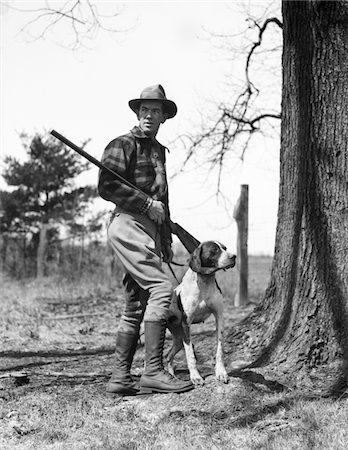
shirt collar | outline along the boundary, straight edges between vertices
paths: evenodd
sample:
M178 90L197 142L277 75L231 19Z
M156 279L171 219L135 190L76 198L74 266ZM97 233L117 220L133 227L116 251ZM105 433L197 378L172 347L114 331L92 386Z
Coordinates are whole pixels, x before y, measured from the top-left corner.
M161 147L168 151L169 154L169 149L161 144L154 138L152 138L146 135L142 129L138 126L134 126L130 131L134 137L141 139L148 139L153 142L154 142Z

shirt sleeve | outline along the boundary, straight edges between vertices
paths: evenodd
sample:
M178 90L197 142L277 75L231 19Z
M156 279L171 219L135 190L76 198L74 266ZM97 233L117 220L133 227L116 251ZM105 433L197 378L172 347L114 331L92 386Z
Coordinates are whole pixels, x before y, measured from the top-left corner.
M99 175L98 190L99 194L102 198L115 204L129 211L137 213L146 213L151 203L151 198L146 194L128 186L116 179L110 174L104 170L100 170ZM104 151L102 158L102 162L104 165L128 180L129 178L130 160L133 152L132 145L126 138L120 137L110 142Z

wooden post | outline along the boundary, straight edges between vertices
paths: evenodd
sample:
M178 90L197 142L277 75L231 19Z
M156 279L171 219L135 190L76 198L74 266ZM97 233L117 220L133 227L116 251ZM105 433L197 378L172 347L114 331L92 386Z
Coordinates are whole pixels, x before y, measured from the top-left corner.
M237 223L238 232L237 239L237 268L239 276L238 285L238 289L235 297L234 306L240 306L248 304L248 185L241 185L241 193L233 212L233 216Z
M6 252L8 235L3 232L0 235L0 250L2 257L1 255L0 262L0 273L3 274L4 272L5 265L6 259ZM0 224L5 216L5 210L3 209L1 195L0 197Z

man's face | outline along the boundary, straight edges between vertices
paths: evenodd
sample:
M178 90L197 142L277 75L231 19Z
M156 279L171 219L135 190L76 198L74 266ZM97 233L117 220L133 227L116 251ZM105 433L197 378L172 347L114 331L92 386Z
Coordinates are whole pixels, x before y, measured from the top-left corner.
M141 102L138 113L139 127L143 130L145 134L152 137L156 136L158 130L161 123L164 123L166 119L166 115L163 111L162 103L158 101L152 100Z

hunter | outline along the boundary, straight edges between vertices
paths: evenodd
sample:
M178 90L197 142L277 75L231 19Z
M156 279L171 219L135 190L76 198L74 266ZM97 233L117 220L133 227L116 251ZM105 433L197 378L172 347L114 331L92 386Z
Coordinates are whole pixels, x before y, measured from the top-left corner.
M107 385L107 392L122 395L135 395L139 392L179 393L193 389L192 383L178 379L165 370L163 364L163 351L166 328L166 322L173 291L172 285L162 267L161 252L165 261L170 262L173 257L171 231L165 220L169 215L167 182L165 164L165 148L155 139L160 125L177 114L177 105L172 101L167 99L163 88L160 84L145 88L139 97L129 101L129 106L136 115L139 122L130 132L115 139L107 145L102 158L102 163L119 174L141 190L140 192L120 182L104 171L100 171L98 188L100 196L116 205L108 230L108 240L125 270L123 281L125 293L125 309L120 321L116 339L115 359L112 376ZM140 325L143 319L145 335L145 369L138 386L132 378L130 371L139 336Z

